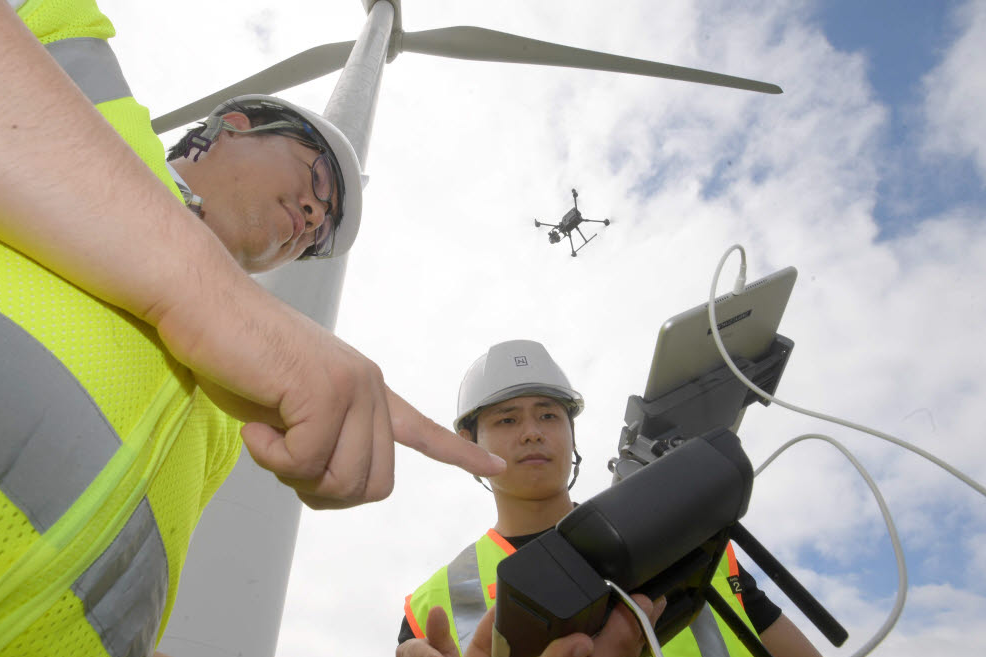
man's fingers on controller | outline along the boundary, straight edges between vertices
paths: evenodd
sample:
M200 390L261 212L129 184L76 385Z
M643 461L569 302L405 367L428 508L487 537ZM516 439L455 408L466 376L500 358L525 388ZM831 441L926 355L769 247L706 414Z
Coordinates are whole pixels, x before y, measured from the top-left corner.
M644 595L638 593L631 596L647 617L652 620L656 620L655 611L655 603L650 599ZM636 615L628 608L625 609L634 626L640 627L636 619Z
M388 400L395 441L413 449L432 459L452 465L458 466L473 474L481 476L494 476L504 471L506 463L499 457L490 454L476 445L439 425L422 414L405 400L388 388Z
M572 634L567 636L556 639L550 643L540 657L587 657L594 653L594 643L586 634Z
M643 643L644 637L635 614L624 604L620 604L615 607L608 620L594 641L595 653L609 655L618 655L638 650ZM648 597L635 593L632 597L649 619L654 611L654 605Z
M667 604L667 599L663 596L653 600L652 610L648 615L652 625L657 621L666 608Z

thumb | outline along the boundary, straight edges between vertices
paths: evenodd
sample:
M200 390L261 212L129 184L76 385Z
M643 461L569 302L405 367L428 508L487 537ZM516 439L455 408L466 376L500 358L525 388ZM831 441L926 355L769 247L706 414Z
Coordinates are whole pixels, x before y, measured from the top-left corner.
M507 465L500 457L490 454L475 444L444 428L422 414L405 400L388 388L387 390L388 402L395 441L413 449L435 460L460 467L473 474L481 476L494 476L501 473Z
M447 616L443 608L439 606L430 608L426 622L426 635L431 646L445 657L458 657L459 653L455 642L450 633L450 628Z
M263 468L279 474L285 462L291 462L291 454L287 451L284 439L284 434L271 426L260 422L253 422L245 424L241 429L240 434L243 442L254 461Z

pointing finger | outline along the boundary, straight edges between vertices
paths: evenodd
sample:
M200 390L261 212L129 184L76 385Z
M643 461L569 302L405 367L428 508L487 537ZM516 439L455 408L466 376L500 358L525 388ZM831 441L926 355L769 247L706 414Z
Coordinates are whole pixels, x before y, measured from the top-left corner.
M460 467L473 474L481 476L494 476L504 471L506 465L500 457L490 454L475 444L442 427L422 414L401 397L388 388L387 393L395 441L413 449L435 460Z

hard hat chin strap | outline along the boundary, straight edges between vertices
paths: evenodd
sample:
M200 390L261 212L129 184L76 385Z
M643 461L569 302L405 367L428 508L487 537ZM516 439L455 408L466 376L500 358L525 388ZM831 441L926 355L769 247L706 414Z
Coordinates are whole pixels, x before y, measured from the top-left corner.
M492 493L493 493L492 489L486 484L482 478L477 475L474 475L474 479L479 483L487 490Z
M285 120L279 120L243 130L238 129L220 116L213 115L207 118L203 124L203 131L189 138L189 149L185 156L191 155L192 148L198 150L192 160L196 162L201 154L208 151L223 129L240 134L247 134L267 131L288 129L301 130L307 133L312 132L304 123ZM317 142L313 138L313 144Z
M577 449L573 443L573 450L575 459L573 462L573 476L571 481L568 486L568 490L571 490L575 483L579 474L582 457L578 454Z

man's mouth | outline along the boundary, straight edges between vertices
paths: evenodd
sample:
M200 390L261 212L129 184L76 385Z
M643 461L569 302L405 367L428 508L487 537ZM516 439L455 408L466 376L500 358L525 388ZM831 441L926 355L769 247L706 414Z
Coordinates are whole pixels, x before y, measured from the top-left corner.
M302 216L298 213L294 211L288 206L284 204L284 208L288 215L292 224L292 233L290 238L290 242L296 242L299 237L305 230L306 224Z
M533 464L546 463L551 460L547 455L539 453L532 453L521 457L517 462L520 463L528 463Z

